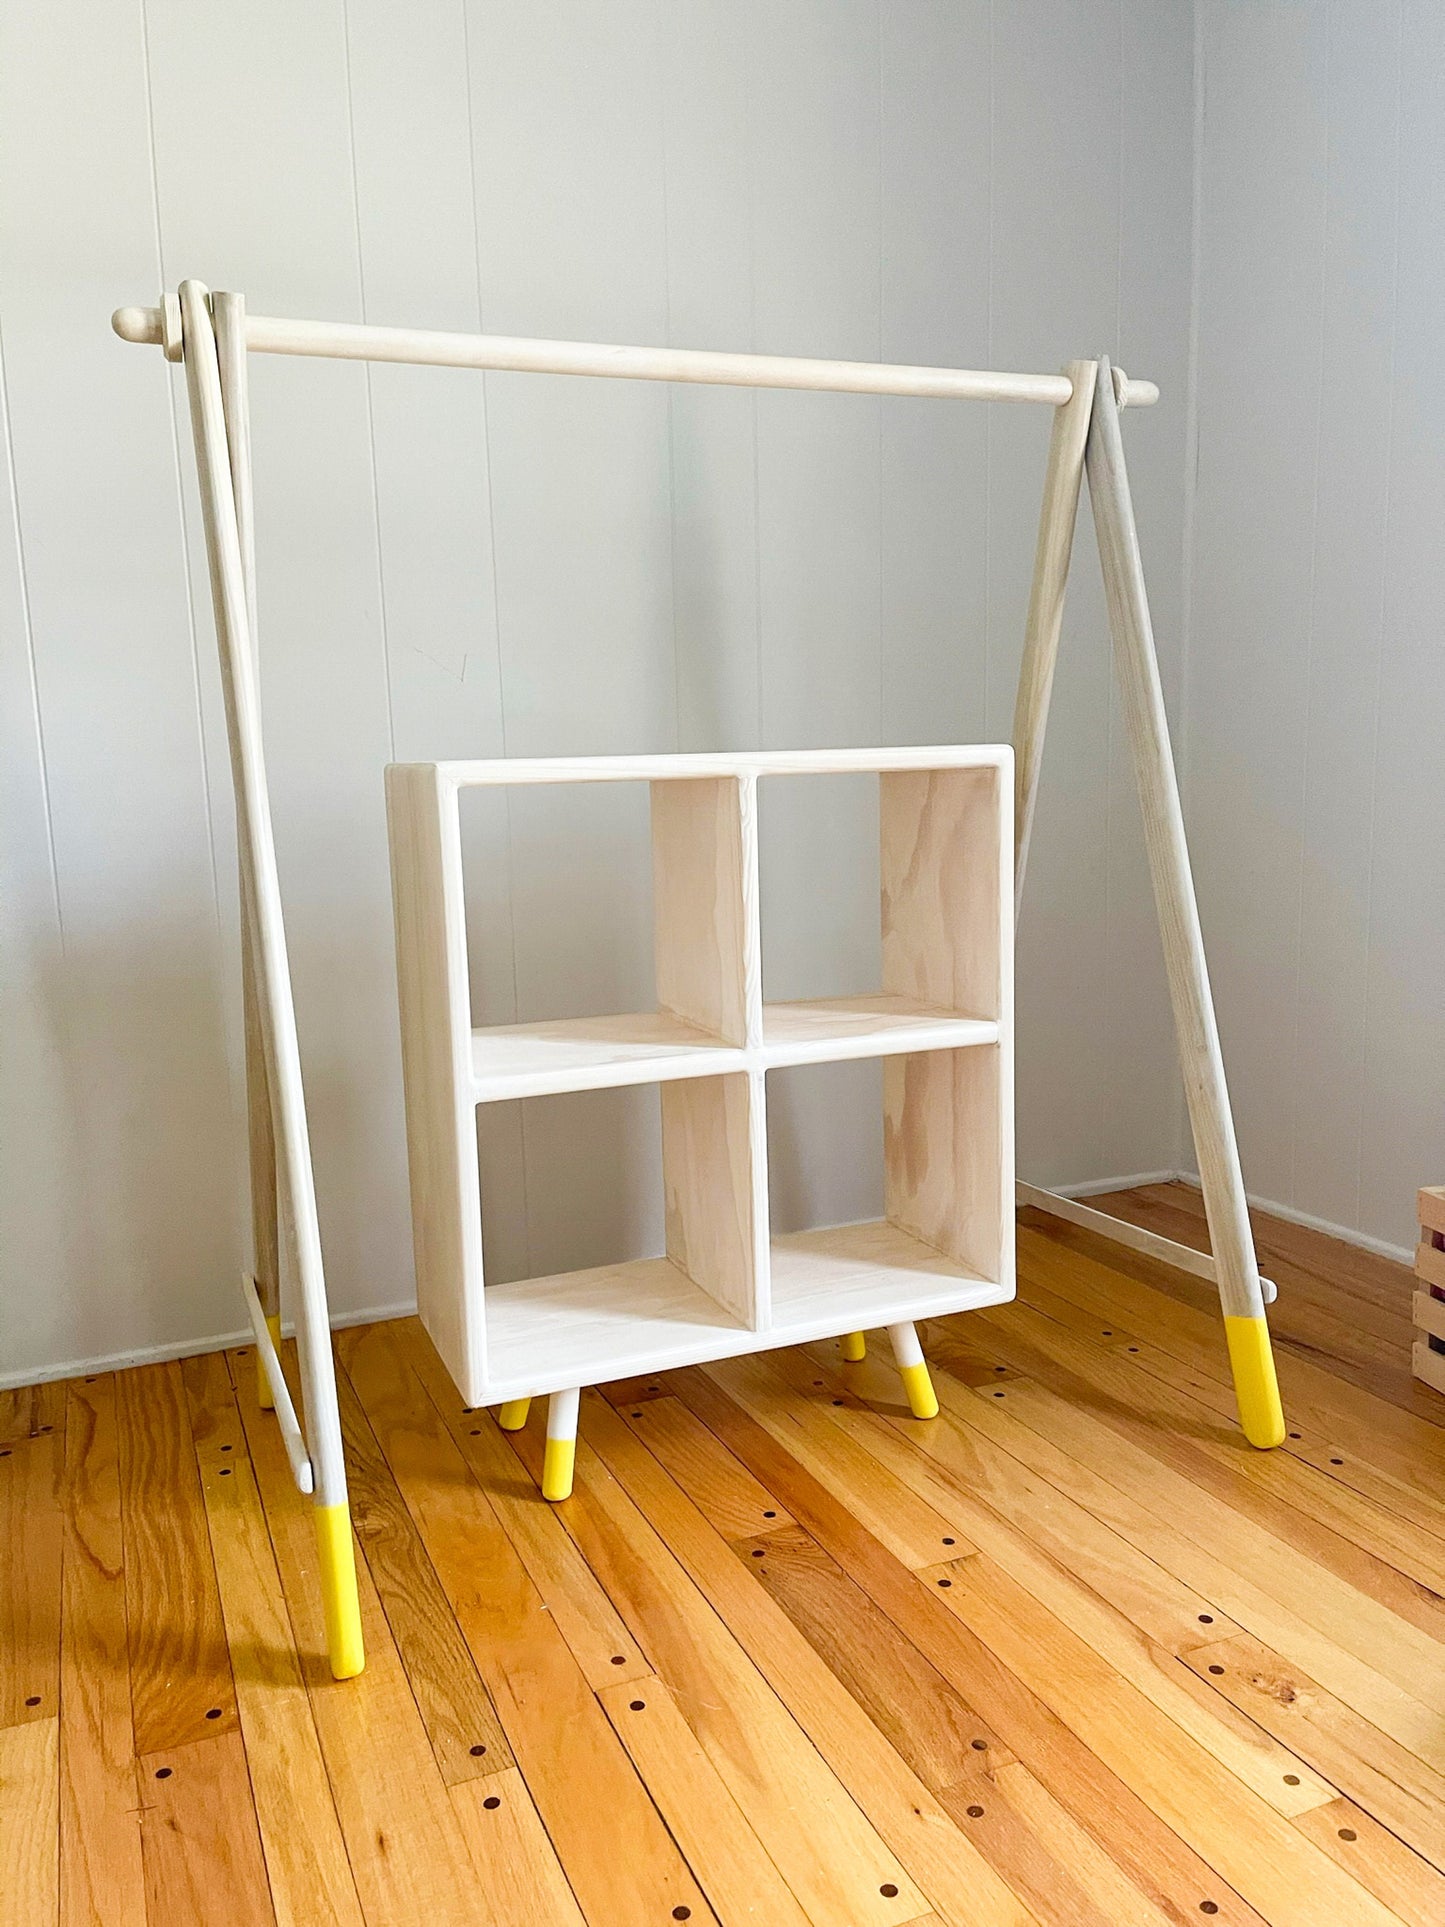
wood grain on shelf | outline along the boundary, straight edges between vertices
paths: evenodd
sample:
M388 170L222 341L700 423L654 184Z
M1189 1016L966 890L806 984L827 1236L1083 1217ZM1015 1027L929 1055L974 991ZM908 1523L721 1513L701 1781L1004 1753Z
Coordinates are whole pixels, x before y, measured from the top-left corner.
M1445 1771L1435 1690L1444 1643L1429 1575L1445 1534L1439 1467L1445 1424L1360 1389L1348 1359L1311 1367L1309 1430L1282 1455L1247 1455L1210 1387L1228 1389L1184 1277L1176 1297L1134 1253L1101 1265L1062 1223L1025 1237L1020 1303L926 1329L941 1419L912 1421L883 1347L844 1367L832 1342L622 1382L583 1402L580 1492L561 1508L535 1496L536 1436L517 1452L489 1414L469 1412L416 1320L346 1337L371 1409L357 1489L385 1492L386 1532L360 1535L359 1583L369 1665L338 1685L324 1659L312 1505L295 1491L275 1418L257 1407L253 1355L189 1362L163 1427L186 1451L149 1446L146 1477L122 1471L120 1409L152 1396L143 1372L5 1400L6 1444L64 1427L60 1722L33 1715L0 1731L0 1920L128 1926L190 1918L470 1927L481 1901L500 1927L673 1919L795 1927L819 1917L824 1881L849 1897L843 1920L909 1897L909 1927L1164 1926L1204 1917L1239 1927L1445 1918ZM151 1678L155 1659L126 1639L125 1597L170 1620L155 1645L185 1655L213 1608L202 1588L127 1582L177 1516L188 1542L198 1516L235 1675L239 1727L152 1751L135 1779L129 1708L133 1672ZM446 1641L393 1637L367 1560L374 1557L394 1608L416 1568L395 1546L409 1522L467 1640L467 1664L500 1694L518 1766L445 1786L421 1711L455 1701ZM764 1807L808 1747L911 1884L886 1897L875 1854L834 1843L827 1876L771 1853L785 1825ZM1404 1268L1347 1254L1335 1287L1329 1239L1266 1224L1260 1247L1285 1249L1325 1315L1409 1297ZM792 1729L785 1754L750 1781L750 1739ZM935 1571L920 1562L931 1532L958 1539ZM1384 1468L1353 1459L1375 1415ZM1307 1461L1316 1431L1353 1444ZM613 1869L642 1840L642 1872Z
M746 1066L741 1051L667 1010L609 1016L561 1019L473 1030L470 1064L474 1097L478 1102L716 1074Z
M745 821L743 778L727 777L657 782L650 786L656 994L660 1008L732 1045L750 1042L749 993L760 982L758 970L748 966L757 949L756 866L750 862L750 821ZM748 780L746 802L752 807L755 786Z
M1011 866L1012 852L1001 840L1001 823L1009 810L997 776L983 768L939 768L882 774L880 778L882 988L938 1009L986 1017L1001 1015L1004 961L1000 925L1012 921L1011 891L1004 905L1005 862Z
M1005 1182L1009 1126L1001 1110L999 1053L994 1050L928 1052L888 1058L884 1067L884 1159L885 1209L888 1220L979 1276L994 1279L1003 1269L1011 1216L1006 1220L995 1207Z
M759 1275L766 1262L766 1228L755 1223L752 1140L764 1128L753 1080L745 1075L667 1083L661 1091L662 1167L667 1258L746 1328L763 1323L767 1314Z

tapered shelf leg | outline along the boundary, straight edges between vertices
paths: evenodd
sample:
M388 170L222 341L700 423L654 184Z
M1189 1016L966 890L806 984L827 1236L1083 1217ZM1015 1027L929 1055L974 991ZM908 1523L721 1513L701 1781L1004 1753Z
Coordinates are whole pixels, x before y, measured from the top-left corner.
M575 1388L553 1392L549 1401L542 1487L543 1497L551 1501L567 1499L572 1493L580 1392Z
M862 1332L855 1332L842 1335L839 1340L840 1353L844 1362L853 1363L861 1362L866 1358L867 1352L866 1334Z
M501 1429L511 1432L521 1431L527 1423L531 1402L530 1397L504 1402L499 1409L498 1420Z
M888 1329L897 1363L913 1417L920 1419L932 1419L938 1415L939 1406L915 1326L910 1322L892 1325Z

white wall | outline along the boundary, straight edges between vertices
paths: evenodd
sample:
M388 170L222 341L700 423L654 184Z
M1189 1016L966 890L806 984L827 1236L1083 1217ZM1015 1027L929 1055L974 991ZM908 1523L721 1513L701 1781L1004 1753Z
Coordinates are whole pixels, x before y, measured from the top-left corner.
M1428 0L1201 0L1198 461L1188 686L1188 806L1202 907L1249 1188L1290 1208L1394 1245L1414 1244L1414 1190L1445 1173L1445 646L1445 358L1445 11Z
M188 274L243 291L258 312L1039 369L1103 350L1162 383L1165 401L1127 426L1171 694L1179 671L1190 249L1191 10L1142 0L796 0L770 8L724 0L428 0L198 7L189 0L7 0L0 74L0 353L6 414L0 585L5 847L0 1372L16 1377L141 1348L192 1345L238 1326L238 997L228 785L182 390L157 353L118 344L106 317ZM333 1301L342 1315L405 1303L412 1289L380 771L389 758L1006 737L1048 423L1045 413L258 360L252 366L265 718ZM1174 1162L1177 1094L1139 842L1085 529L1021 943L1021 1162L1041 1181L1085 1180ZM627 1006L647 990L646 910L632 804L592 796L575 845L561 842L561 804L539 797L472 824L477 1004L486 1019ZM656 1230L653 1152L624 1129L639 1100L485 1114L489 1258L499 1275L593 1260ZM802 1086L780 1101L796 1209L846 1210L868 1187L876 1125ZM867 810L831 815L779 808L771 887L786 908L848 830L866 844ZM846 900L827 946L797 907L771 962L784 980L866 969L869 914Z

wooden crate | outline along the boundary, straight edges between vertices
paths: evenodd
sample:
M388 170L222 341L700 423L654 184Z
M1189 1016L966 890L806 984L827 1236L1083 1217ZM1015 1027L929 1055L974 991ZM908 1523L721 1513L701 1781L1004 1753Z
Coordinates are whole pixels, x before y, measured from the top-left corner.
M1445 1395L1445 1187L1422 1188L1418 1195L1419 1240L1416 1256L1416 1285L1413 1296L1413 1320L1416 1330L1412 1358L1414 1374L1437 1391Z
M1014 1295L1012 1055L1012 754L1006 746L402 764L387 771L418 1301L422 1320L468 1405L478 1406L1001 1302ZM650 793L656 1008L641 1013L472 1028L458 796L463 787L646 781ZM484 1277L475 1108L484 1103L625 1085L656 1085L660 1110L666 1248L658 1255L542 1278L489 1284ZM848 772L878 780L881 982L875 994L766 1004L762 987L757 799L760 782ZM883 1058L883 1218L769 1235L767 1077L775 1068L865 1057Z

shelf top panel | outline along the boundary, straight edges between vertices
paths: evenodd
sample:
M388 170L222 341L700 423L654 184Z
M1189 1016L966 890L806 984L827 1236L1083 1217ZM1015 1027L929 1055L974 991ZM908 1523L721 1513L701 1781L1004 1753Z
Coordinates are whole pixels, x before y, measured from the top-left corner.
M879 991L867 995L764 1004L761 1059L770 1066L992 1044L998 1042L999 1026L996 1021L934 1008L898 994Z
M1011 768L1012 748L1005 744L890 748L845 748L812 750L554 758L521 758L472 761L453 760L417 765L392 765L433 769L445 783L461 787L616 781L653 781L745 776L868 773L955 768Z

